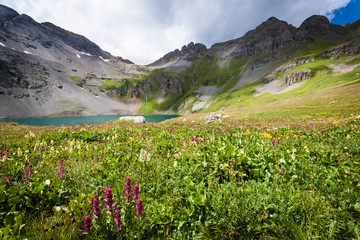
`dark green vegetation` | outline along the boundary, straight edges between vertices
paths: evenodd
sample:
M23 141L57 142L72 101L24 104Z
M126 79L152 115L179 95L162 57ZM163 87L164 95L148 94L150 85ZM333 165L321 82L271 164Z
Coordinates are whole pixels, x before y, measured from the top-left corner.
M1 238L56 239L131 239L135 238L150 239L224 239L354 239L360 237L360 164L360 132L359 105L354 103L335 108L314 108L310 103L320 103L319 98L304 102L299 100L292 113L286 111L291 105L277 106L267 111L246 112L248 117L231 117L220 123L205 123L196 119L196 123L174 119L166 123L137 125L120 122L113 122L97 126L55 127L31 127L1 122L0 148L3 152L1 157L0 212ZM124 190L127 176L131 178L132 186L139 183L144 212L139 218L136 211L136 199L127 198ZM92 206L95 193L100 197L101 216L91 219L90 233L85 235L84 218L95 214ZM111 212L107 212L105 188L111 188L116 206ZM121 212L121 230L117 230L114 210ZM335 99L339 89L326 93ZM288 117L274 118L273 114L281 116L281 112Z

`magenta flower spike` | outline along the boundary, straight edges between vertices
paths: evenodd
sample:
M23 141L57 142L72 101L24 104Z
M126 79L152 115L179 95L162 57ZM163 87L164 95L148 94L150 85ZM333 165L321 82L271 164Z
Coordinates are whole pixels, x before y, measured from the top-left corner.
M59 170L60 178L64 178L66 173L66 170L64 169L63 160L60 160L59 163Z
M30 179L34 174L34 169L31 163L30 162L28 166L29 172Z
M116 204L113 199L112 192L111 188L106 188L105 193L105 202L106 200L105 206L107 206L108 207L110 211L114 209L112 208L114 208Z
M131 196L135 199L139 199L138 198L140 194L139 186L137 183L134 187L133 191L133 195Z
M282 166L280 171L283 173L287 172L286 171L286 169Z
M7 177L6 182L8 186L9 186L13 185L13 183L12 179L8 176Z
M143 202L140 198L137 203L136 214L136 216L141 217L144 211L143 204Z
M122 230L121 229L122 222L123 218L121 218L121 215L119 211L115 210L115 221L117 228L118 231Z
M86 216L84 220L84 228L86 232L87 233L91 232L90 231L91 225L91 218L90 216Z
M95 215L95 216L99 216L100 215L102 210L100 208L99 197L96 195L94 195L93 200L93 204L92 209Z
M131 178L129 176L126 181L126 184L125 193L128 198L131 194L132 192L131 182Z

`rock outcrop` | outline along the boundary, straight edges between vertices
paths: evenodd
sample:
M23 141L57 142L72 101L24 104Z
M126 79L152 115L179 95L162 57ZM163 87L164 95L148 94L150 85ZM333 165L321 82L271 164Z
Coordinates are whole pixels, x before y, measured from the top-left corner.
M207 50L206 46L203 44L199 43L193 44L195 43L191 42L186 46L185 44L181 49L181 50L177 49L173 51L168 53L158 60L148 66L155 66L164 64L173 61L183 60L188 61L194 61L200 58Z
M214 112L209 113L207 116L204 117L201 117L200 120L204 120L207 123L218 121L222 122L221 121L221 118L228 117L228 115L224 113L221 113L217 114Z
M307 69L299 71L290 73L285 75L284 78L284 84L287 86L289 86L296 83L297 82L305 79L309 79L312 75L312 73L310 69Z
M119 120L122 121L133 121L135 123L145 123L146 121L144 117L142 116L122 116L124 117L120 117Z
M356 55L360 53L360 39L355 39L350 41L349 41L342 44L328 49L322 52L322 55L326 56L330 56L335 58L336 59L337 59L342 56L346 55L351 57Z
M269 83L278 78L278 76L276 75L271 74L264 77L264 79L265 83Z
M302 58L298 59L295 61L281 65L281 66L274 70L274 72L286 72L291 70L297 66L298 66L302 65L306 63L313 62L315 61L315 58L313 57L309 57L311 58Z

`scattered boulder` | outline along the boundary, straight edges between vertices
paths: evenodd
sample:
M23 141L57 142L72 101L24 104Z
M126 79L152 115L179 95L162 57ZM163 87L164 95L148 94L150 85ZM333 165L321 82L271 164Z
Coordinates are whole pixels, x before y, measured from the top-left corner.
M289 86L296 83L297 82L305 79L309 79L312 75L312 73L310 69L305 69L297 72L293 72L285 75L284 78L284 82L286 86Z
M277 79L278 76L271 74L269 76L268 74L265 78L264 76L265 83L269 83L276 79Z
M217 114L214 112L211 113L208 113L210 114L206 116L201 118L199 118L203 120L207 123L217 121L221 121L221 118L229 116L223 113Z
M286 72L291 70L297 66L302 65L306 63L313 62L315 61L315 59L314 57L310 57L308 58L301 58L296 60L296 61L288 63L286 63L277 68L274 72Z
M132 121L136 123L145 123L146 121L144 117L142 116L122 116L124 117L120 117L119 120L122 121Z

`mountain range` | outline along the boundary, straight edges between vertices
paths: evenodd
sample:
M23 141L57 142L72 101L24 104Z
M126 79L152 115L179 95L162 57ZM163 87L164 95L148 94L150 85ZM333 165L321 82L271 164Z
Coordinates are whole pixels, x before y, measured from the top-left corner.
M191 43L166 54L155 62L145 66L136 65L129 60L114 56L105 51L85 37L68 31L49 22L39 23L28 16L0 4L0 118L12 118L58 116L104 115L150 113L186 113L217 110L225 108L240 108L250 106L263 94L281 94L298 88L306 81L319 81L319 74L325 71L330 76L336 75L337 70L355 75L358 73L360 46L360 21L343 26L331 24L325 16L312 16L307 19L297 28L273 16L240 38L215 44L209 48L200 43Z

